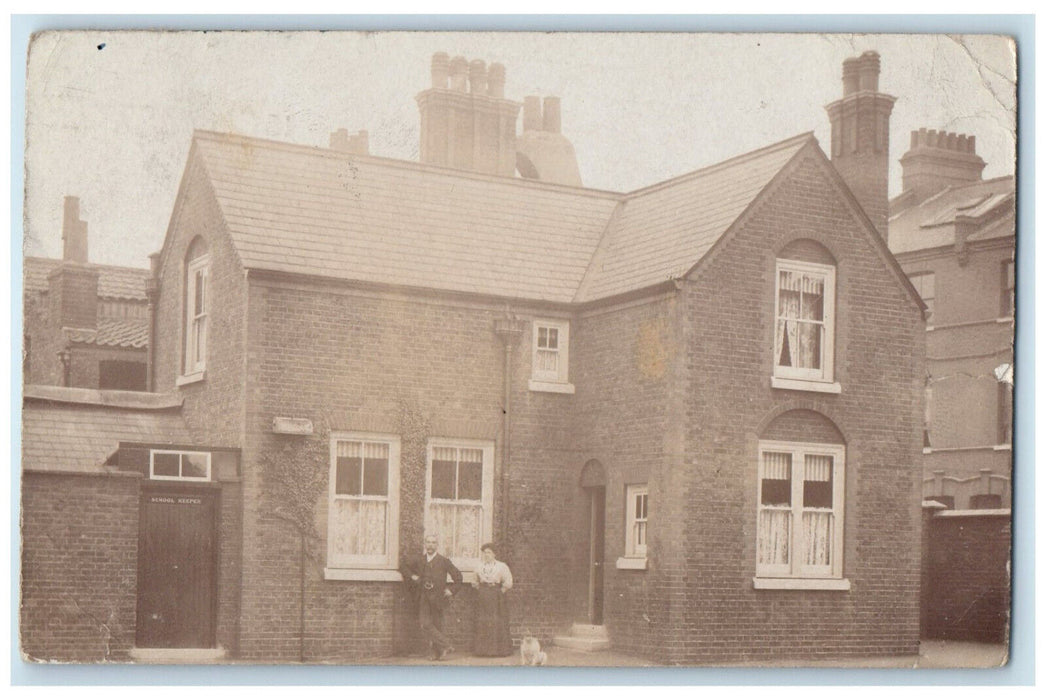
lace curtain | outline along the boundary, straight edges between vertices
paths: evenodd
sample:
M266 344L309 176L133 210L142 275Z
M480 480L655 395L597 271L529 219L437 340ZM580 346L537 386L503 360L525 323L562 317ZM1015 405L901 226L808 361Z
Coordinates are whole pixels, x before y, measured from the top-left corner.
M339 558L357 555L385 555L387 546L388 478L389 444L385 443L339 441L336 446L337 468L336 496L333 501L330 515L333 527L332 554Z
M820 369L824 306L824 276L783 270L779 273L778 305L776 339L777 366L809 369Z

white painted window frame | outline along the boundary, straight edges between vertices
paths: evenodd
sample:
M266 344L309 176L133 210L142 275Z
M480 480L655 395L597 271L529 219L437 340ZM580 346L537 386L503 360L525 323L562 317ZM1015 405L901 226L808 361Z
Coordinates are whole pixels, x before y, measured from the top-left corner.
M784 565L761 564L756 560L755 588L849 588L849 583L843 579L843 554L845 523L845 446L836 444L802 443L779 441L760 441L758 447L758 466L756 486L756 518L755 537L759 536L759 518L763 508L761 500L765 452L791 453L792 459L791 484L791 527L789 543L789 563ZM831 563L825 567L808 567L799 562L798 553L802 551L802 478L797 478L797 470L805 467L805 458L808 454L829 456L833 457L832 494L833 531ZM838 584L827 583L819 585L801 584L791 586L788 582L805 580L838 581Z
M357 580L400 580L398 573L399 539L399 514L401 445L399 436L387 434L336 431L330 434L327 538L327 550L325 574L326 579ZM351 555L338 561L334 548L334 503L339 500L384 500L388 505L386 512L385 555ZM383 499L373 496L336 494L337 464L337 446L339 442L380 443L387 444L389 448L389 464L387 496Z
M206 359L208 346L210 291L210 256L206 254L192 260L187 264L184 278L185 286L185 303L183 323L184 355L182 377L186 379L201 377L206 368ZM204 299L201 314L195 314L196 298L196 276L201 276L203 280ZM195 354L194 340L198 331L201 335L199 356Z
M626 527L625 556L629 558L645 558L647 554L647 547L646 540L649 534L649 489L647 483L641 484L630 484L626 486ZM639 497L645 497L647 515L640 520L636 515L636 502ZM641 523L646 526L644 541L641 545L638 541L638 525Z
M802 389L832 393L840 393L839 384L834 382L834 344L836 329L835 302L835 290L836 268L832 265L777 258L774 277L773 338L771 345L773 371L772 384L775 388ZM824 317L822 323L823 329L821 366L819 370L804 368L778 366L777 338L780 303L780 276L783 271L803 273L825 274L824 295Z
M543 391L555 393L574 393L574 387L569 382L569 365L570 321L566 319L545 319L534 319L532 326L531 358L532 372L529 387L531 391ZM557 366L555 372L540 370L538 361L539 351L547 349L539 347L540 328L553 329L557 330Z
M482 450L483 462L481 484L481 498L478 502L482 508L480 545L493 539L493 500L494 442L487 440L464 439L440 437L429 438L426 448L425 502L424 522L427 533L433 526L430 516L431 503L477 503L476 501L461 499L433 499L431 495L432 485L432 464L435 447L477 449ZM452 561L458 569L464 572L475 572L481 564L481 557L471 558L451 556Z
M149 478L153 480L206 482L211 480L212 468L210 452L187 450L150 449ZM183 468L182 459L179 459L179 476L159 475L155 473L155 454L174 454L182 457L186 455L203 456L206 461L206 475L202 477L184 476L182 474Z

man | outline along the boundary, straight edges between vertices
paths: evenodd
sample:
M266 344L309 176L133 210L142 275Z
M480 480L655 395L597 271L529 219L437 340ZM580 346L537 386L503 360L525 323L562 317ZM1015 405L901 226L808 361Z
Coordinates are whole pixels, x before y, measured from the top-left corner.
M438 553L438 538L430 534L424 537L424 555L408 558L402 570L404 580L411 584L418 602L418 616L420 629L429 641L433 660L444 660L453 650L450 640L443 633L443 613L455 591L447 582L449 576L455 586L462 582L462 574L448 558Z

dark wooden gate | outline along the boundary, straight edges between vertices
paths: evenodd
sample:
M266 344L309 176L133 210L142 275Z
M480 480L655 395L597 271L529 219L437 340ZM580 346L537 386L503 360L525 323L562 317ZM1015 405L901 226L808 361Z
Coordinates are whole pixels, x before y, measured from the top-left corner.
M143 648L209 648L215 646L217 544L217 492L211 488L174 483L152 482L143 485L140 506L136 646Z

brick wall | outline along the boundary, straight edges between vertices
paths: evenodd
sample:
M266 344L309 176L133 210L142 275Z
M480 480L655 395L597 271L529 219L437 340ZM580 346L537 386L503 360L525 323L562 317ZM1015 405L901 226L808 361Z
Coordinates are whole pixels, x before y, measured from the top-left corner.
M98 304L98 283L99 271L72 263L64 263L49 275L49 297L51 305L51 316L59 326L78 328L96 328Z
M680 421L673 402L684 392L680 368L685 352L681 346L677 300L670 296L586 313L579 324L576 342L578 377L578 433L587 457L598 459L607 473L604 584L604 618L614 649L660 659L665 648L686 635L682 622L684 543L686 535L681 526L686 504L679 494L683 484ZM625 553L625 500L627 484L649 484L650 522L647 571L617 570L615 561ZM569 552L574 584L571 597L573 620L587 622L589 536L585 510L577 509L580 516L574 526L579 533ZM582 497L577 481L579 469L571 486L578 502Z
M928 515L925 541L928 548L923 569L923 607L922 633L925 638L971 640L983 642L1004 643L1008 639L1010 602L1011 516L1009 510L992 514L974 513L956 513Z
M498 486L501 466L504 347L494 332L494 320L505 312L502 305L374 293L299 283L252 281L250 286L247 438L244 444L244 563L240 649L244 659L297 659L299 548L296 534L270 513L273 503L261 474L261 457L276 445L271 429L274 416L306 418L335 430L385 433L401 436L399 549L401 556L421 549L425 487L424 445L430 437L489 439L495 445L495 513L502 513ZM513 497L509 538L500 530L493 536L518 583L512 595L512 631L517 637L526 632L547 638L564 628L567 581L547 573L566 569L572 534L561 527L569 501L564 492L582 462L573 455L569 411L573 396L529 392L529 329L516 348L512 373L513 450L509 475ZM326 544L327 490L316 502L316 527L321 536L306 566L306 659L354 660L417 649L413 607L402 583L329 581L323 579ZM447 612L448 628L460 647L469 648L471 633L471 590L466 590ZM326 476L329 466L325 458L315 466ZM407 428L406 415L414 416L418 429Z
M244 273L221 222L222 218L212 191L198 161L190 160L186 185L172 218L171 230L165 244L156 312L154 390L161 393L174 392L184 399L183 414L195 437L201 444L238 447L242 439L244 398L243 367L245 359L243 340L245 317L245 292ZM184 345L183 326L184 265L189 246L198 235L205 241L210 258L210 300L208 305L206 371L202 381L176 387L176 380L182 373Z
M919 312L840 196L834 195L827 174L814 158L806 158L787 176L695 273L685 289L687 368L691 375L687 400L686 511L682 535L686 550L687 638L664 651L664 660L684 663L781 657L783 648L798 656L915 653L918 643L919 561L919 420L921 416L923 337ZM795 408L827 416L844 438L847 451L843 574L851 583L851 591L754 590L758 442L773 418ZM835 375L843 390L837 395L771 389L775 253L797 237L815 241L837 260Z
M138 478L49 474L29 472L22 474L22 551L20 631L22 653L35 661L81 661L126 660L128 650L134 645L137 578L138 512Z

